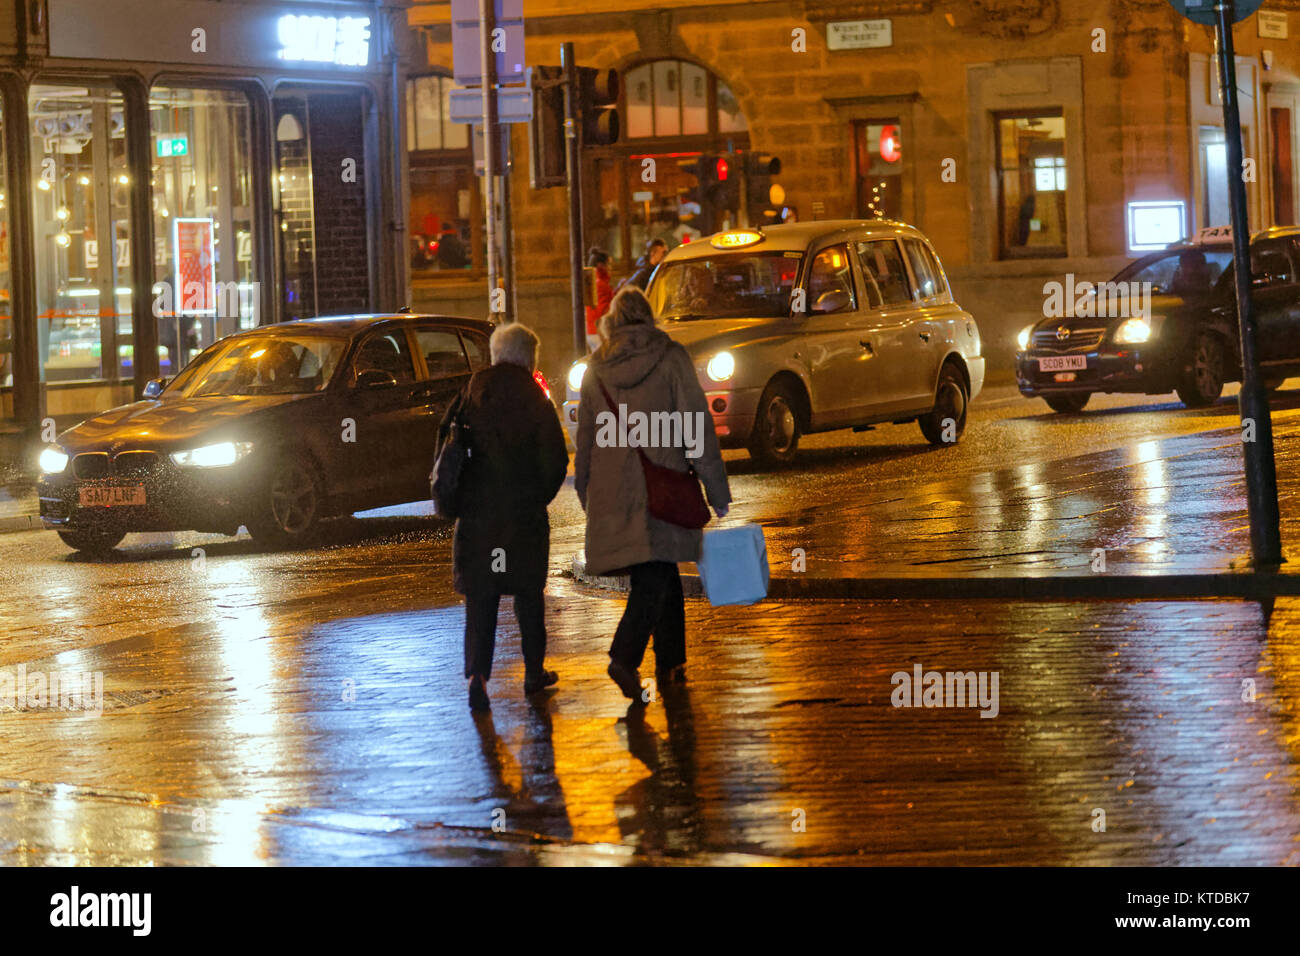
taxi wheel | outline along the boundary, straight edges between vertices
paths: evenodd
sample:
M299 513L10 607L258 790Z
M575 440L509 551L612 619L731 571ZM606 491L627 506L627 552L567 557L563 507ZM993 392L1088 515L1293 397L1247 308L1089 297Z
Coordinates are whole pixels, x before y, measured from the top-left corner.
M749 445L750 456L764 466L790 463L795 457L801 432L798 410L800 404L789 386L781 382L773 382L767 386L760 399L756 418Z
M306 539L315 528L321 516L323 502L318 482L307 463L299 459L284 457L277 461L270 470L269 477L258 505L258 514L247 522L248 531L256 540L275 545L289 545Z
M955 444L964 431L967 419L968 397L964 380L959 370L953 364L946 364L941 371L933 410L919 418L918 422L925 438L933 445Z
M1217 401L1223 389L1226 363L1226 355L1222 340L1212 333L1202 332L1198 337L1191 358L1191 367L1175 390L1186 407L1202 407L1210 405Z
M125 532L83 529L74 531L62 531L57 532L62 541L71 548L95 556L105 556L113 551L125 536Z
M1043 396L1045 401L1053 411L1064 414L1080 412L1088 403L1091 396L1091 392L1071 392L1048 395Z

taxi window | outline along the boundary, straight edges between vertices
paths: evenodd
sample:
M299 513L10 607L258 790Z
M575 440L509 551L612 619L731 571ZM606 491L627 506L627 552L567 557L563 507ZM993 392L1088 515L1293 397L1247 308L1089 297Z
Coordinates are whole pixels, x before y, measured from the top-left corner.
M1190 248L1156 256L1145 260L1140 260L1119 273L1113 281L1150 283L1152 294L1169 294L1181 296L1202 295L1209 292L1232 260L1231 250Z
M654 314L662 321L687 321L705 318L735 317L774 318L790 315L791 296L801 259L800 253L733 253L661 263L646 292Z
M816 313L826 313L855 310L857 306L851 267L847 247L842 244L824 249L818 253L812 263L808 285L809 311Z
M941 273L930 250L916 239L905 239L903 243L917 286L915 292L917 300L925 300L941 295L946 291Z
M868 285L868 298L872 308L911 302L912 296L901 253L897 242L891 239L857 243L856 247Z
M389 372L399 384L415 382L415 377L412 359L404 331L398 330L373 334L365 340L354 361L354 373L358 375L370 369L378 369Z
M415 333L418 349L424 357L429 379L439 379L468 374L469 368L459 337L455 330L441 329L418 329Z

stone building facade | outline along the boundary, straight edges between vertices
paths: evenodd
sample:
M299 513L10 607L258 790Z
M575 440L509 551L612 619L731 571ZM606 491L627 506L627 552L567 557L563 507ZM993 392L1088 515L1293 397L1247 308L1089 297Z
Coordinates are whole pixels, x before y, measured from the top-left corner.
M586 244L613 247L615 276L629 271L660 193L636 179L644 156L679 166L697 153L739 148L779 156L785 203L801 220L864 217L883 212L919 226L931 237L947 268L958 299L981 322L992 374L1009 369L1016 330L1041 313L1044 282L1069 274L1101 279L1140 253L1142 242L1226 221L1222 121L1218 104L1212 30L1182 20L1164 0L878 0L863 2L680 2L676 0L525 0L526 54L529 65L558 64L560 43L572 40L580 65L619 70L625 80L620 110L625 128L645 124L644 83L626 82L632 76L653 78L655 109L677 70L682 118L667 125L694 134L626 136L614 147L588 149L584 158ZM1235 30L1252 228L1297 221L1296 156L1300 73L1300 0L1265 0L1265 18L1250 18ZM551 372L570 358L565 191L529 188L527 129L514 130L512 195L520 318L543 329ZM412 272L412 302L417 308L487 314L480 253L463 269ZM408 59L412 74L450 74L451 54L448 5L416 2L407 14L418 52ZM734 99L743 120L702 121L688 104L692 77L705 110ZM480 217L477 181L465 172L459 212ZM469 166L468 149L443 152L439 162ZM422 201L413 174L412 205Z

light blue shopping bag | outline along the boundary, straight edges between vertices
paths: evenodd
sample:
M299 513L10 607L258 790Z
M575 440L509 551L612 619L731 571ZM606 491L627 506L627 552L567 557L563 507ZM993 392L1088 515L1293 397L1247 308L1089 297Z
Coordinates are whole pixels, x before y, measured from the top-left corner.
M713 606L752 604L766 597L770 575L762 526L753 523L704 531L702 550L696 565L707 596Z

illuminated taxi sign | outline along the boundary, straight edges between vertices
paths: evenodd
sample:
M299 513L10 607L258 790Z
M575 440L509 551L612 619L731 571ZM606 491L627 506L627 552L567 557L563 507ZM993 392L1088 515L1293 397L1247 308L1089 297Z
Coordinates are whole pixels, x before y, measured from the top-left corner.
M277 24L281 49L279 55L282 60L292 62L330 63L343 66L367 66L370 58L370 18L356 16L282 15Z
M710 242L715 248L726 249L733 249L746 247L762 241L764 237L761 231L753 230L735 230L711 236Z
M1233 231L1230 225L1203 227L1197 234L1195 240L1196 244L1204 244L1228 242L1232 241Z

